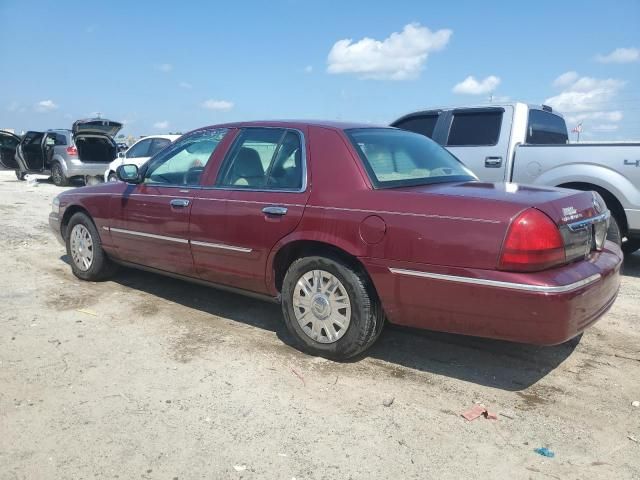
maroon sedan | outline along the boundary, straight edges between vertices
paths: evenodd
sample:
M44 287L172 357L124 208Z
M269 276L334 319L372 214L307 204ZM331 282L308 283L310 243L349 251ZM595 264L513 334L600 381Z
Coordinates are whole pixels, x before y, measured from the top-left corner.
M509 184L482 183L451 154L424 136L400 130L345 123L285 121L224 124L187 133L140 168L130 164L118 168L120 182L66 191L55 198L49 224L66 246L74 275L85 280L103 280L120 264L281 301L285 323L302 348L311 353L345 359L365 350L377 339L385 321L414 327L539 344L558 344L574 337L602 316L617 298L622 256L617 246L604 240L610 213L597 193Z

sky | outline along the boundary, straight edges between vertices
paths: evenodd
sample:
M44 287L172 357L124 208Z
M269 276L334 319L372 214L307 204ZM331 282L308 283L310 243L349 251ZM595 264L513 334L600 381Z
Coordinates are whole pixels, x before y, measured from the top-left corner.
M123 134L136 136L156 133L183 132L206 125L241 120L304 118L359 121L386 124L411 111L437 106L512 101L548 104L566 116L570 129L582 121L583 140L640 140L640 0L564 2L462 1L434 2L396 0L392 2L287 0L220 2L213 1L127 2L0 0L0 52L3 66L0 76L0 127L18 131L70 127L74 120L97 115L124 123Z

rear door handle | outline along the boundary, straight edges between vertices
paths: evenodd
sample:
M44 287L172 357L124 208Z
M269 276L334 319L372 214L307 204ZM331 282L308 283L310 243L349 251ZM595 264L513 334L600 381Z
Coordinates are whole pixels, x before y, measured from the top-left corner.
M485 167L488 168L500 168L502 165L502 157L494 157L490 156L485 158Z
M186 199L172 199L170 202L171 207L178 208L184 208L190 205L190 201Z
M278 206L267 206L262 209L262 212L268 215L273 215L282 216L286 215L286 214L288 210L286 207Z

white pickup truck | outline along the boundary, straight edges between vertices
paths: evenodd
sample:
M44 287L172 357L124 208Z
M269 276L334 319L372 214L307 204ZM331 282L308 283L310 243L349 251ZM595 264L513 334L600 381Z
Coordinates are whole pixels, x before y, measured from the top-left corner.
M553 186L583 190L595 190L602 196L613 215L608 238L622 244L623 251L630 253L640 249L640 143L569 143L565 119L546 105L529 105L522 102L465 107L435 108L411 113L396 120L390 125L425 135L447 148L473 171L481 180L489 182L509 182Z

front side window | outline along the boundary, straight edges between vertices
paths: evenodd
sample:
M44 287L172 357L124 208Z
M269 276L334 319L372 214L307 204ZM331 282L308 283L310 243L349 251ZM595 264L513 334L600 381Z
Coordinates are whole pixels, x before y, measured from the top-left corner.
M167 139L160 138L156 138L152 140L151 145L149 149L148 156L153 156L164 148L171 143L171 141Z
M135 158L146 157L150 156L148 153L151 145L152 139L145 139L140 141L131 147L126 153L126 158Z
M0 146L4 147L5 148L15 149L19 143L19 139L13 136L0 134Z
M261 189L295 191L302 189L304 172L304 154L300 135L297 131L277 128L247 128L241 132L230 152L220 172L216 185L222 187L244 189Z
M400 130L379 128L347 129L347 134L363 162L373 184L377 188L419 185L435 183L469 181L477 179L474 174L450 153L433 141L422 135Z
M449 134L447 146L489 146L498 144L503 113L502 109L493 109L491 110L477 111L471 110L463 111L459 110L454 112Z
M199 185L202 173L216 148L226 133L227 129L217 129L196 132L179 140L168 148L150 160L144 173L144 184L170 185Z
M526 143L531 144L564 144L568 143L568 135L565 121L562 117L546 111L532 109L529 111L527 137Z

